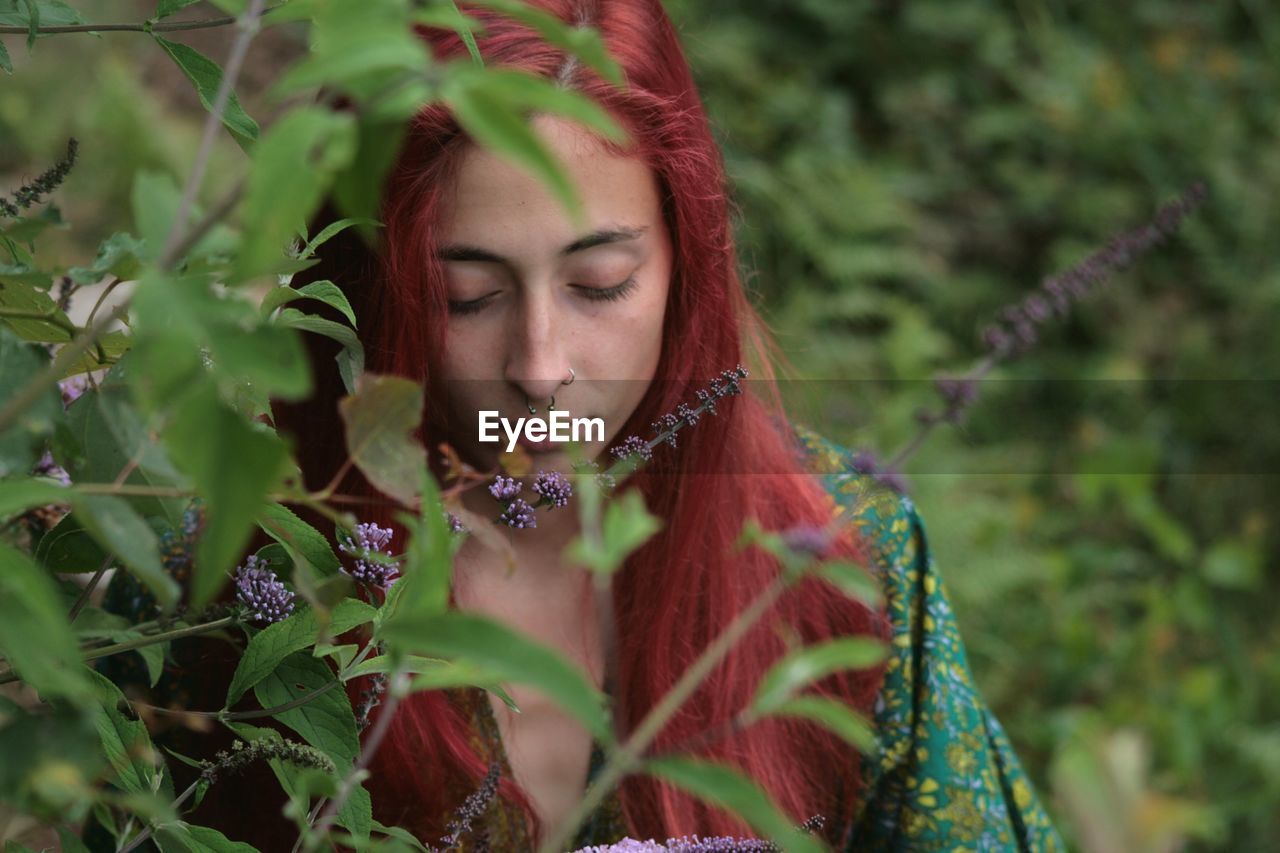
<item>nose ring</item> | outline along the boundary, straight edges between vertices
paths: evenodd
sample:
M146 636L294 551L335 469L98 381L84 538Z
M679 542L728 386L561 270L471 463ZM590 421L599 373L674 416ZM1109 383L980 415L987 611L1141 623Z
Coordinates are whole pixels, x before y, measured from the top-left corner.
M526 395L526 405L530 414L536 414L537 410L532 404L529 398ZM551 396L547 411L551 411L555 409L555 401L554 396Z
M567 381L562 381L561 384L566 386L570 385L575 381L576 377L575 372L571 366L568 368L569 372L569 377Z

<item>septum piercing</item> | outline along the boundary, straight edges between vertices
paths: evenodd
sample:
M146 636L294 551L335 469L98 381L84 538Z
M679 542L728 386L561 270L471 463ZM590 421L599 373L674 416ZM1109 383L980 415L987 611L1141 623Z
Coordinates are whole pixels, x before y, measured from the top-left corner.
M576 379L576 373L570 365L569 369L569 378L566 380L562 380L561 385L567 386L572 384ZM536 414L537 411L526 394L526 406L530 414ZM555 410L555 398L552 394L548 407L548 411Z

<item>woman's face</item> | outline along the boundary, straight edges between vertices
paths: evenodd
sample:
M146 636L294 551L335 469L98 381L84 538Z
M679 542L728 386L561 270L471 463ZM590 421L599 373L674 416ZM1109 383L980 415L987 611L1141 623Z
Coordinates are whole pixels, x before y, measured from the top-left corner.
M586 458L594 458L612 441L645 394L658 364L672 265L672 246L662 213L656 176L642 161L612 155L589 133L573 123L550 117L536 117L532 127L564 167L584 206L583 224L576 227L555 197L535 177L474 145L464 154L452 195L446 198L437 246L448 287L449 317L443 373L448 388L450 432L456 448L482 468L493 467L509 441L499 426L499 443L479 443L479 411L494 411L514 425L518 418L530 418L528 403L545 419L552 395L557 409L572 417L601 418L604 423L603 440L586 443ZM524 444L538 467L567 469L562 444Z

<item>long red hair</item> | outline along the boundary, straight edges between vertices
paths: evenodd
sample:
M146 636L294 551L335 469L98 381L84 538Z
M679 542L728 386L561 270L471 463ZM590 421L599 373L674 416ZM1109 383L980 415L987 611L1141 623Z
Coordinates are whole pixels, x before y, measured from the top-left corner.
M626 154L642 160L657 174L675 257L658 378L620 434L648 434L648 425L740 360L754 368L749 393L721 402L718 415L681 434L680 448L634 479L651 511L664 519L664 529L627 561L612 583L618 670L616 709L622 736L635 726L710 642L778 573L777 562L757 551L736 553L732 546L745 520L754 518L767 529L828 522L832 506L815 479L805 473L772 383L772 343L739 280L722 160L675 31L658 0L539 0L534 4L568 23L596 27L625 72L626 88L616 88L523 25L483 9L466 9L485 26L476 39L486 63L547 77L600 102L631 134ZM370 349L370 369L420 380L432 395L441 393L439 369L447 326L447 295L433 245L442 199L469 139L444 105L430 105L414 119L383 194L384 243L371 315L377 346ZM378 815L435 841L457 802L447 802L448 779L479 780L486 770L468 744L466 724L439 693L419 693L402 703L376 759L369 784ZM657 738L655 752L728 719L745 707L763 673L799 639L806 643L858 634L884 635L883 620L819 580L809 580L790 591ZM859 798L859 756L832 733L806 722L770 720L700 748L701 755L732 763L754 778L797 823L822 812L833 831L849 822ZM746 834L738 820L650 777L633 776L620 786L623 812L634 836ZM868 713L879 689L881 670L832 675L814 688ZM463 58L467 48L456 32L423 28L421 32L437 59ZM503 779L498 792L524 809L535 837L544 833L528 799L512 779ZM429 402L424 421L425 446L434 447L441 427ZM858 543L846 532L835 551L859 559Z
M623 734L637 724L708 644L777 575L777 563L760 551L737 552L733 546L745 520L756 519L766 530L829 522L833 508L817 480L806 474L772 382L770 338L746 297L737 270L722 161L673 26L657 0L536 0L534 4L566 22L596 27L625 72L626 87L615 87L525 26L481 7L466 10L485 27L476 40L486 63L546 77L597 100L624 126L630 137L626 152L648 164L658 178L675 254L663 346L656 380L620 435L648 435L648 425L724 370L744 361L754 370L747 394L722 401L718 414L681 433L678 452L665 448L635 484L665 527L616 574L613 587L618 667L614 715ZM423 441L434 448L443 428L430 402L443 392L438 369L447 330L447 294L433 246L442 196L469 140L446 107L432 104L415 117L384 189L382 250L374 267L346 271L375 286L361 294L371 370L411 377L428 388ZM417 693L400 705L368 780L378 817L436 840L458 796L486 772L468 741L467 720L439 693ZM662 732L653 748L660 752L731 718L748 704L763 673L798 641L809 643L846 635L884 635L883 618L814 579L791 589ZM848 822L859 798L859 756L830 732L805 722L770 720L700 747L700 754L738 766L765 788L779 806L797 822L822 813L834 831ZM632 834L639 838L743 833L739 821L669 786L637 775L619 789L623 812ZM881 683L881 670L832 675L814 688L868 713ZM299 453L310 479L325 483L340 451L309 428ZM421 33L437 60L466 57L465 43L452 31L424 28ZM541 830L527 798L509 778L498 790L523 808L535 833ZM846 557L861 557L852 535L844 534L833 549Z

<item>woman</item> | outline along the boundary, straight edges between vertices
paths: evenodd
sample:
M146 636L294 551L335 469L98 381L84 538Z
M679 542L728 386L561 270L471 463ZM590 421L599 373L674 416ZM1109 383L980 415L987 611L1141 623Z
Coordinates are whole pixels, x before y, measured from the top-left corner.
M911 504L850 471L842 451L787 427L772 387L768 336L744 296L733 249L721 161L674 29L656 0L540 0L536 4L567 22L597 28L625 73L627 88L616 88L521 24L482 9L467 10L484 25L477 42L486 63L539 75L597 100L628 133L627 144L614 145L565 120L537 115L533 129L564 165L584 204L583 221L573 222L540 182L469 141L445 106L430 106L415 119L384 191L384 240L376 266L366 267L351 239L309 276L343 281L361 305L371 370L410 376L429 390L424 439L430 448L445 440L481 471L497 468L498 446L477 441L477 412L488 409L509 418L555 408L604 420L605 434L588 448L606 463L608 449L690 400L707 380L743 361L765 380L680 435L679 448L662 448L633 482L664 526L614 577L611 601L596 601L585 572L564 563L560 550L577 532L574 512L542 512L533 528L506 531L517 561L514 572L473 537L461 547L455 568L454 605L501 620L561 652L611 694L615 724L624 734L642 718L708 643L777 574L776 562L759 550L737 551L733 545L748 518L771 530L824 525L838 507L850 510L858 523L828 547L831 556L860 557L877 569L889 603L876 613L814 579L790 591L660 734L652 751L699 742L698 754L735 765L754 778L796 823L819 814L836 849L1048 849L1058 844L997 724L969 686L966 663ZM478 691L418 693L400 705L368 780L377 817L434 842L445 834L445 821L494 760L503 768L498 797L477 828L496 849L526 849L567 815L587 784L594 749L589 734L537 693L513 687L518 717ZM762 674L798 640L808 644L853 634L883 637L893 648L885 667L827 677L813 688L876 718L882 751L865 758L821 726L776 718L714 738L703 737L747 705ZM630 777L584 828L578 842L602 844L629 837L744 834L738 820L664 784ZM310 478L322 483L340 461L337 440L326 443L308 427L301 446ZM455 32L431 29L421 33L438 59L465 57L467 48ZM525 442L538 467L569 472L568 459L553 445ZM484 489L472 489L462 499L469 510L492 517L495 504ZM297 410L280 415L283 427L301 422Z

